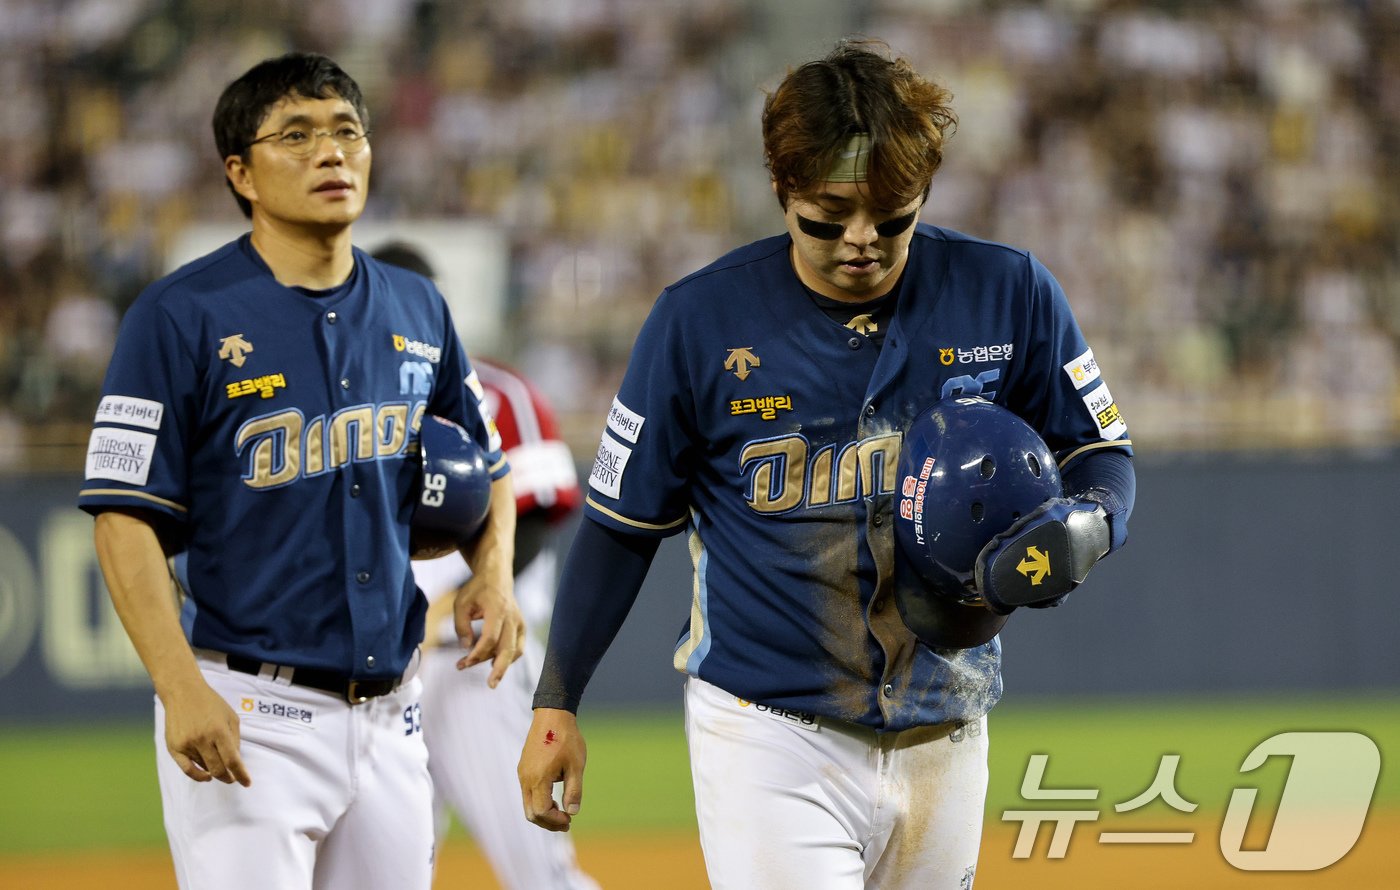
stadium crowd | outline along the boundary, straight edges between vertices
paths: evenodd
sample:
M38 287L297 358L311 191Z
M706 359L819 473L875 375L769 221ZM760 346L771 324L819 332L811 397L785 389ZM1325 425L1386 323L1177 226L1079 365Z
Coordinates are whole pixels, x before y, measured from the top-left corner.
M924 220L1032 249L1058 275L1112 378L1140 449L1400 444L1400 1L1255 0L1251 2L1071 0L1040 4L965 0L804 0L517 0L501 4L416 1L278 0L253 7L231 0L0 0L0 443L0 465L77 467L120 314L163 267L171 240L189 223L241 219L225 188L207 117L210 98L253 61L297 47L331 54L367 88L375 163L369 212L374 219L459 218L493 222L510 243L509 339L495 354L524 368L559 406L575 453L590 454L638 325L659 289L729 247L781 229L759 149L758 108L788 59L822 50L843 33L877 35L953 90L961 122L924 212ZM817 20L832 28L788 55L776 48L793 27Z

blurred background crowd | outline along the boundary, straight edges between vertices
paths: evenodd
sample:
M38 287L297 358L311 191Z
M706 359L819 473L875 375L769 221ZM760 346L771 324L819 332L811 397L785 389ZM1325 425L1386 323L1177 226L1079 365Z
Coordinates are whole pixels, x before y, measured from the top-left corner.
M496 225L509 243L508 333L494 353L532 376L561 409L566 434L580 457L590 456L639 324L660 289L738 244L782 230L763 162L758 119L764 93L790 65L824 53L840 34L875 35L953 91L960 124L923 214L923 220L1032 249L1062 281L1143 454L1222 448L1387 448L1400 443L1400 0L1061 0L1041 3L962 0L374 0L0 0L0 466L31 469L78 467L117 324L142 287L164 272L171 241L192 222L240 221L213 145L209 117L222 86L260 59L293 49L327 52L363 85L372 116L374 171L368 216L378 220L462 218Z

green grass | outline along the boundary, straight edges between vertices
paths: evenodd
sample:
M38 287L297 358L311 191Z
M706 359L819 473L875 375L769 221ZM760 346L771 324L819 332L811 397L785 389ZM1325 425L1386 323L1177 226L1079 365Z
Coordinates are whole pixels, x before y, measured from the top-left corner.
M1032 705L1011 702L997 708L991 723L991 782L986 816L998 822L1004 809L1096 808L1108 814L1113 804L1133 798L1149 786L1165 753L1181 755L1174 787L1203 814L1222 811L1233 787L1261 787L1260 803L1276 798L1288 767L1277 759L1244 776L1238 770L1246 755L1262 740L1285 731L1350 731L1368 734L1382 750L1382 770L1376 805L1400 806L1400 779L1387 760L1400 751L1400 702L1393 696L1369 698L1210 700L1169 699L1132 703L1066 700ZM0 853L164 845L149 726L98 725L49 729L0 727L0 772L6 784L0 798ZM693 801L680 714L585 712L581 720L590 747L584 810L577 829L582 833L690 830L694 824ZM1030 754L1049 754L1044 787L1101 789L1095 804L1022 801L1019 790ZM1141 813L1174 814L1159 800ZM513 818L519 802L504 802L502 811Z

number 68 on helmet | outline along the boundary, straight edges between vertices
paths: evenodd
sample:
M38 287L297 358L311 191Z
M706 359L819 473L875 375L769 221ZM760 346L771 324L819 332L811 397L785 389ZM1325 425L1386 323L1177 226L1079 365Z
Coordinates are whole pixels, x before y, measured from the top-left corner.
M1007 618L990 610L974 584L978 557L990 541L1050 499L1062 496L1061 478L1052 453L1034 429L1015 414L979 397L952 397L917 415L904 436L899 462L894 527L898 572L913 574L912 583L896 584L896 602L903 621L925 644L938 648L965 648L985 643L1000 630Z
M418 492L411 523L410 546L412 559L430 559L451 553L470 540L480 531L490 508L491 480L485 454L481 448L460 425L444 418L426 414L421 425L419 442L421 462Z

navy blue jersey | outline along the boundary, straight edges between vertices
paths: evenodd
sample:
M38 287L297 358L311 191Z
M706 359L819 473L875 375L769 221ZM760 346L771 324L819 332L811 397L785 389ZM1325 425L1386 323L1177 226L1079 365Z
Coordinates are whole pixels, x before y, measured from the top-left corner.
M282 664L334 670L364 680L402 674L422 635L426 607L409 570L408 528L417 493L417 429L425 411L459 422L489 452L494 479L509 470L442 296L426 278L354 252L354 272L343 286L319 294L280 285L245 236L149 286L126 314L109 368L89 447L80 507L95 514L107 508L143 508L171 520L184 551L175 562L187 595L182 616L191 645Z
M999 642L972 649L935 651L917 643L890 601L895 584L912 583L894 572L892 521L901 433L916 413L951 394L981 395L1027 419L1067 468L1089 449L1112 447L1131 452L1126 427L1057 282L1030 253L922 224L914 236L895 311L881 350L866 335L841 326L814 304L791 269L789 235L768 238L739 249L663 291L640 333L594 463L585 510L592 519L626 532L664 535L688 529L695 572L692 615L675 651L675 666L745 699L891 730L979 717L1001 696Z

